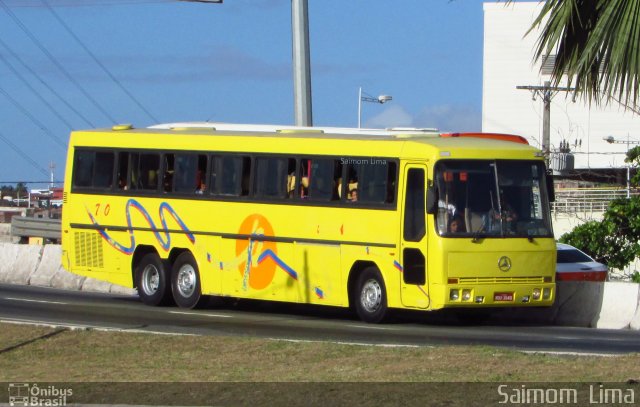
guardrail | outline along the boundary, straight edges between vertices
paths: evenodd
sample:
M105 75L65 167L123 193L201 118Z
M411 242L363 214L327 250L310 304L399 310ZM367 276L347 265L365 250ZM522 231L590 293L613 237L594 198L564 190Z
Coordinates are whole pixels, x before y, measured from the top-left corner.
M61 221L57 219L35 218L29 217L16 216L12 218L11 227L11 232L12 236L20 237L22 243L32 237L46 239L53 243L59 243L61 239Z
M555 201L552 205L552 212L557 213L597 212L604 212L608 207L610 202L615 199L622 198L626 198L628 193L627 189L606 189L584 188L578 188L574 189L556 189L555 194ZM636 190L631 190L628 195L635 196L640 195L640 191Z

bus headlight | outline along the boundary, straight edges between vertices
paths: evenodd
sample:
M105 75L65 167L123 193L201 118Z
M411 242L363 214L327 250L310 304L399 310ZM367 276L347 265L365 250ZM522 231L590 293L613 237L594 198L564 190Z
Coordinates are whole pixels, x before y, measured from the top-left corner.
M462 300L465 301L469 301L471 298L471 290L469 289L466 289L462 290Z
M450 292L450 300L453 301L457 301L459 298L459 290L457 289L451 289Z
M543 291L543 299L547 300L550 299L551 291L551 289L549 288L544 288Z
M532 296L533 300L539 300L541 296L541 290L538 288L534 288Z

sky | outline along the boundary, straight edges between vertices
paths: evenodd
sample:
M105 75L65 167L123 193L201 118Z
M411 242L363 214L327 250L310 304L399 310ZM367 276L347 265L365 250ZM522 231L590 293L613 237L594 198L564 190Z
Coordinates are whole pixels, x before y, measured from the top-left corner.
M54 180L63 180L67 142L70 131L128 123L140 128L159 123L187 121L294 125L290 0L224 0L223 5L163 0L0 0L0 185L50 180L50 163L55 163ZM448 131L481 131L483 19L482 0L309 0L309 15L313 125L320 126L357 127L359 86L368 96L391 95L394 99L386 104L362 103L362 127L433 127Z

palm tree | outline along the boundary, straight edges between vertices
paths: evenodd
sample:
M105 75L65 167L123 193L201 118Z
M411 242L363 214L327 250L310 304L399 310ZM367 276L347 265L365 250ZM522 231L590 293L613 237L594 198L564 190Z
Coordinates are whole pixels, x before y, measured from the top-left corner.
M640 0L546 0L542 9L528 33L543 25L542 31L536 46L535 59L545 61L551 54L556 54L551 81L557 86L566 74L568 85L576 88L576 92L583 95L589 101L599 103L603 96L607 99L613 99L629 107L636 112L640 85Z

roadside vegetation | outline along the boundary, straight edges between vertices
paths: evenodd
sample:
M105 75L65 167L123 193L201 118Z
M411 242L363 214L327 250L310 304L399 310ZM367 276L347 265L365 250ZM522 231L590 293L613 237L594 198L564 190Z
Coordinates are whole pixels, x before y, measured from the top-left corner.
M638 257L640 257L640 196L633 196L629 198L622 198L611 201L601 221L589 221L577 226L570 232L561 236L560 241L576 247L591 255L597 261L606 264L611 268L622 270ZM637 169L640 165L640 146L628 151L625 161ZM636 270L626 276L632 281L640 283L640 273ZM640 173L636 172L631 181L632 186L638 187L640 180Z
M480 346L386 347L313 342L293 342L242 337L161 335L85 330L76 331L0 323L0 382L32 381L51 382L317 382L605 382L623 382L640 379L640 354L601 357L572 355L530 354L503 348Z

